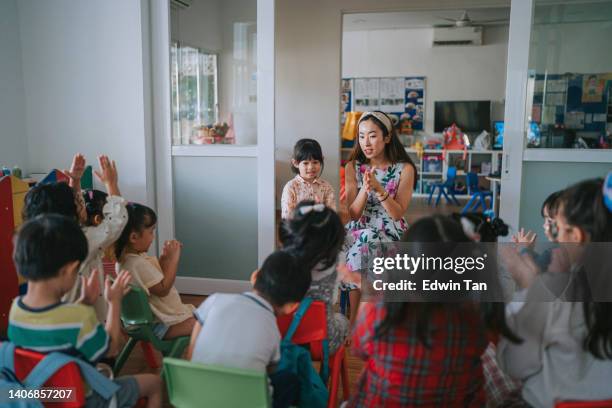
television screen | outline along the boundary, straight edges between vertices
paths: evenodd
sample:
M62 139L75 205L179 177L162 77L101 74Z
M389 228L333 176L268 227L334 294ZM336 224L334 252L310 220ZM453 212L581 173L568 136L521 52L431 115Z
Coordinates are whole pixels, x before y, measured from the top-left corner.
M435 101L434 132L441 132L454 123L464 132L480 132L484 130L490 132L491 124L491 101Z

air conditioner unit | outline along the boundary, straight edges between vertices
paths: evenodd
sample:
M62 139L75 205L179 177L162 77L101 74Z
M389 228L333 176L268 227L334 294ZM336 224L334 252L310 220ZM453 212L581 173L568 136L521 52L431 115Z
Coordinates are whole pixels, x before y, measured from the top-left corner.
M190 7L192 3L192 0L171 0L170 3L172 7L176 8L185 9Z
M475 45L482 45L482 27L476 26L472 26L468 27L435 27L433 33L433 42L432 46L452 46Z

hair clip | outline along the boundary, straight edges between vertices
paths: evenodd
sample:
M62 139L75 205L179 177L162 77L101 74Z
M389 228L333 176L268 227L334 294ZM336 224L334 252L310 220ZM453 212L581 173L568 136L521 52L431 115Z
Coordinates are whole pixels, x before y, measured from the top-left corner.
M605 179L602 187L603 191L603 197L604 203L608 209L608 210L612 212L612 171L609 171Z
M325 208L325 205L321 203L317 203L319 204L309 205L299 207L299 212L301 215L305 215L309 213L314 210L314 211L319 212L323 212Z

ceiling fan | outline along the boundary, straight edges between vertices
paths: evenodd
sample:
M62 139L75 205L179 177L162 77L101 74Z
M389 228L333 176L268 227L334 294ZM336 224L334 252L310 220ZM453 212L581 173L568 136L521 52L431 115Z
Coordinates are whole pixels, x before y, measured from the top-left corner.
M452 24L435 25L438 27L467 27L478 26L497 23L507 22L508 20L507 18L487 20L480 20L476 21L471 19L468 14L467 11L463 11L462 16L458 19L449 18L443 17L437 17L441 19L452 22Z

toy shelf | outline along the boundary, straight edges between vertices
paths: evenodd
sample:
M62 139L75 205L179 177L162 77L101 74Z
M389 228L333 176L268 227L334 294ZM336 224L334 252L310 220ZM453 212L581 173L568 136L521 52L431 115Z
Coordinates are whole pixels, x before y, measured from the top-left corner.
M478 176L480 186L485 189L490 188L490 182L485 178L490 174L500 170L503 151L499 150L466 150L466 159L463 159L464 150L446 150L445 153L442 149L422 149L422 156L419 157L419 150L411 148L406 148L406 152L410 155L418 170L417 186L414 191L413 196L418 197L428 197L431 186L434 183L442 181L447 173L449 166L454 165L457 167L457 180L465 185L465 177L468 172L475 169ZM430 170L430 165L426 163L429 157L441 157L444 152L444 158L438 165L439 169L434 170ZM347 159L352 148L341 148L341 159ZM470 195L458 193L456 197L467 199Z

